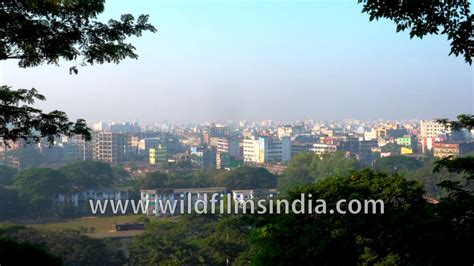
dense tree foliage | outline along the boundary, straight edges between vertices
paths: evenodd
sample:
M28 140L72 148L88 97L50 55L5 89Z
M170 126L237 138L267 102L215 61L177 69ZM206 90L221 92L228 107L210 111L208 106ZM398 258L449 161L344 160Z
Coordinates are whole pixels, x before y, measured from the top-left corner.
M439 199L448 195L447 191L440 187L438 184L446 180L457 181L463 180L461 174L451 173L444 169L440 169L437 173L432 170L435 168L437 159L435 158L428 158L423 160L423 164L422 167L408 171L404 171L402 170L408 166L401 166L402 169L396 172L403 174L407 179L411 180L415 180L423 184L426 192L426 196L434 198Z
M25 215L24 211L25 209L25 205L24 207L17 191L13 189L9 189L5 188L0 185L0 220L6 220L11 219L18 216Z
M51 254L44 250L41 246L32 244L28 242L17 242L11 239L5 238L0 237L0 265L28 265L32 264L47 265L55 266L53 265L62 265L62 262L60 258Z
M402 0L398 1L384 0L357 0L363 5L362 12L369 14L371 20L385 18L395 22L397 32L409 30L411 38L416 37L422 38L427 35L446 35L451 45L451 50L449 54L459 55L464 56L466 62L472 64L472 21L474 17L471 13L470 8L470 1L430 1L422 0L418 1Z
M76 185L87 188L104 187L112 186L115 182L113 172L111 166L107 163L95 161L81 161L77 162L74 162L60 168L60 170L67 177Z
M248 264L247 252L249 241L249 228L248 223L236 216L219 217L212 215L201 215L197 216L181 216L172 220L157 220L153 221L148 225L144 234L137 236L130 248L130 265L223 265L227 263L234 263L237 265Z
M83 135L86 139L90 139L90 133L84 120L80 119L74 123L69 121L67 115L63 112L57 110L47 113L33 107L36 100L44 101L45 97L37 92L35 89L27 90L24 89L14 90L7 86L0 86L0 137L2 137L4 143L8 146L9 142L15 142L21 140L28 142L39 142L41 138L46 138L50 144L54 144L54 139L62 135L69 136L77 134Z
M15 178L14 184L20 193L22 198L31 204L31 206L39 209L46 210L51 207L50 200L50 194L69 191L70 185L70 179L69 181L61 171L46 168L33 168L20 172Z
M439 205L429 204L423 197L424 192L420 184L414 181L408 181L399 175L386 175L367 170L343 177L329 177L315 184L292 190L289 194L289 200L300 199L300 193L312 194L313 199L326 199L328 209L335 209L336 202L341 199L359 199L382 199L385 203L384 214L306 214L268 215L257 220L257 226L252 235L252 263L257 265L276 264L305 264L336 265L419 265L448 264L460 265L472 262L468 247L469 239L472 243L472 233L466 233L472 227L453 219L449 212L456 213L456 209L444 208L443 200Z
M0 165L0 186L3 185L12 185L14 176L17 174L17 170L8 166Z
M157 31L148 21L148 16L140 15L136 21L132 15L128 14L122 15L120 20L110 20L106 23L98 21L97 16L104 11L104 1L60 1L0 1L0 60L6 60L11 59L18 60L20 67L33 67L44 63L51 64L59 64L60 60L79 62L82 65L111 62L117 63L126 58L137 58L134 45L126 42L127 37L141 36L144 31ZM86 139L90 139L90 132L84 120L79 119L75 122L70 122L66 114L57 110L47 113L33 107L35 101L44 101L45 97L34 89L28 90L24 89L14 90L7 86L0 86L0 136L7 145L11 141L25 140L38 142L42 138L46 138L52 145L56 136L63 135L83 135ZM77 64L70 68L71 73L78 73Z
M139 180L139 188L144 189L167 188L199 188L212 186L213 184L210 179L209 174L203 171L187 172L178 171L176 172L171 171L167 173L158 171L151 173L147 174L146 176Z
M39 167L46 162L46 158L43 156L39 150L31 147L23 147L23 148L10 151L7 152L7 156L12 156L17 158L20 162L20 168L22 169L26 169L34 167Z
M380 172L405 174L405 173L419 169L424 166L424 162L416 158L404 156L390 156L376 159L374 166L375 170Z
M269 172L265 168L251 167L240 167L229 171L225 171L213 177L214 184L217 186L224 187L230 189L251 189L272 188L276 188L277 182L277 177Z
M346 175L351 171L362 168L355 158L346 158L342 153L324 154L320 155L308 152L306 153L298 153L289 163L288 168L285 174L278 182L278 187L280 191L284 192L293 187L313 183L326 177L337 175Z
M124 265L125 259L123 252L110 242L103 240L93 239L87 236L83 235L76 231L68 230L60 232L40 231L34 229L21 226L9 225L0 225L0 238L7 238L14 239L16 242L23 243L27 242L40 247L57 257L60 257L65 265ZM30 254L24 253L25 256ZM2 257L0 255L0 263Z
M387 144L381 147L381 151L384 152L390 152L392 156L393 155L397 156L401 154L401 146L397 144L393 143L387 143Z
M474 193L470 183L474 177L474 164L473 157L449 157L435 162L435 175L441 172L464 176L464 181L444 179L438 186L448 192L447 196L441 197L438 204L431 203L423 198L425 192L417 181L409 181L396 174L388 175L367 170L342 177L329 177L314 184L290 190L288 198L292 200L299 199L301 193L312 194L313 198L321 198L326 200L329 209L334 209L335 203L340 199L381 199L385 202L384 214L364 214L344 215L334 214L316 215L312 214L268 215L256 220L256 227L253 232L251 245L252 263L258 265L269 264L311 264L316 262L322 265L465 265L472 263L470 245L474 240ZM469 115L463 115L456 121L443 121L448 127L474 129L474 119ZM401 165L403 169L412 169L419 170L419 164L405 159L394 158L390 161L381 161L385 168ZM424 164L422 168L432 164Z
M157 171L157 172L150 173L140 180L140 184L139 185L141 189L151 189L164 188L168 188L168 176L166 173Z
M134 46L130 43L126 43L127 38L133 36L141 36L144 31L156 32L155 27L148 23L148 15L140 15L136 21L131 14L122 15L120 20L110 19L107 24L96 19L104 10L105 1L68 1L60 0L58 1L2 1L0 11L0 60L11 59L19 59L19 67L30 67L39 65L43 63L52 64L58 64L60 59L70 61L81 60L82 64L89 64L111 62L117 63L126 58L138 58Z

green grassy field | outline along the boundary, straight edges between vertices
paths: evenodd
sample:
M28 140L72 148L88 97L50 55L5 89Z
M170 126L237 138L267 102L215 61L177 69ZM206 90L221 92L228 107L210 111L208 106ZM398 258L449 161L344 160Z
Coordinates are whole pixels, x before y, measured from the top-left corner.
M115 231L114 223L128 223L138 221L136 220L143 216L137 215L125 215L121 216L100 216L86 217L71 219L64 220L64 221L48 223L40 224L32 224L28 226L38 229L42 229L54 231L59 231L71 229L74 230L81 230L87 229L87 234L91 235L110 232Z

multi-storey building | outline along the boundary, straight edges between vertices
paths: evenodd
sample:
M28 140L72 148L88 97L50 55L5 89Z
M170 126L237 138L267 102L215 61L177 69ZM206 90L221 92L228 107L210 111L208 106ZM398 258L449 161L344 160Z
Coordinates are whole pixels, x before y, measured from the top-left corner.
M93 159L93 144L91 141L87 141L81 136L73 136L63 143L63 152L64 160L69 161L85 161Z
M404 147L412 148L416 147L417 143L416 140L416 136L412 135L406 135L402 137L400 137L395 139L395 143L401 146L406 146Z
M291 137L296 135L301 134L304 132L304 128L303 125L293 125L295 126L289 125L280 125L277 130L277 134L278 138Z
M102 132L93 132L93 159L97 161L101 161L105 162L114 163L126 161L129 157L131 153L131 145L130 143L131 135L128 133Z
M165 140L161 139L163 138L156 137L154 138L144 138L139 140L138 147L138 152L141 156L148 157L149 157L149 153L150 149L155 148L156 148L160 145L164 144Z
M263 163L280 162L287 163L291 158L291 142L290 138L274 139L267 137L261 137L257 139L244 139L243 144L244 161L248 163Z
M375 129L371 128L371 130L369 131L365 131L364 134L364 140L372 140L377 139L377 135Z
M461 142L437 142L433 143L433 153L435 157L444 158L444 157L453 156L457 156L467 154L467 153L474 152L474 142L463 143Z
M145 204L148 208L146 212L148 216L169 216L181 214L181 212L188 213L194 212L197 201L210 200L213 194L217 194L216 200L218 201L216 205L219 206L218 202L224 198L220 196L227 195L228 190L226 188L218 187L211 188L203 188L165 189L156 189L140 190L140 197L143 203L149 202ZM169 206L165 211L166 202L168 202ZM203 205L201 209L206 208Z
M211 138L216 137L224 137L229 135L231 133L230 132L229 128L225 126L212 124L212 125L207 128L207 129L203 134L203 139L206 144L210 144L211 140Z
M101 201L103 205L107 201L114 201L114 203L121 201L129 200L132 198L132 194L133 188L129 187L119 187L117 188L92 188L82 189L76 188L71 191L58 193L51 195L51 200L53 208L60 211L65 209L69 207L75 207L74 211L78 213L86 213L90 214L90 200L94 205L96 201Z
M307 143L293 142L291 145L291 155L292 159L296 154L303 152L311 151L309 150L312 148L312 144L311 143Z
M419 136L421 139L428 138L435 138L439 136L441 134L445 132L448 132L445 126L442 124L432 120L421 120L420 123L420 132Z
M237 158L241 158L242 156L240 146L240 142L238 139L230 138L218 138L216 142L216 151L219 153L227 153L231 156Z
M319 144L313 144L309 151L311 151L317 154L334 153L337 151L337 146L333 144L321 144L317 143Z
M260 158L261 153L260 152L260 143L259 139L244 139L243 142L243 152L244 162L248 162L259 163L264 160L264 158Z
M149 151L149 163L152 165L158 164L163 165L168 161L168 155L166 146L164 145L159 144L156 148L150 148Z

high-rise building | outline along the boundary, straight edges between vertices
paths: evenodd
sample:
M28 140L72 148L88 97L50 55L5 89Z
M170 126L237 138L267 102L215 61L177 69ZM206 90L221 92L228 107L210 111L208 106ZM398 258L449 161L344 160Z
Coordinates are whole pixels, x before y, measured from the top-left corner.
M240 147L240 143L238 139L230 138L218 138L216 148L217 152L226 153L227 153L232 157L237 158L241 158L242 156Z
M127 122L117 123L114 122L109 125L110 132L132 133L136 133L140 132L140 126L136 123Z
M128 133L102 132L93 132L93 159L97 161L101 161L106 162L113 163L126 161L129 157L131 153L131 135Z
M280 162L287 163L291 158L291 142L290 138L274 139L267 137L261 137L257 139L244 139L243 144L243 149L244 161L248 163L263 163Z
M93 144L91 141L87 141L81 136L74 136L67 139L67 141L63 143L63 154L64 160L69 161L82 161L93 160Z
M265 157L261 158L260 157L261 153L260 152L260 143L259 139L253 139L255 138L251 139L244 139L243 142L243 152L244 162L259 163L263 162Z
M216 137L224 137L229 135L230 133L230 131L228 127L222 125L218 125L212 124L212 125L207 128L207 129L203 134L204 141L206 144L210 144L211 140L211 138Z
M149 153L150 149L154 148L158 148L159 145L164 145L164 142L167 141L157 137L154 138L146 138L139 140L138 145L138 153L146 157L149 157Z
M159 145L155 148L150 148L149 151L149 163L152 165L158 164L161 165L165 165L168 160L168 155L166 146L161 144L157 144Z
M442 124L432 120L421 120L420 123L420 133L419 135L420 139L429 138L433 138L437 137L441 134L450 131L446 129L446 127Z
M304 132L304 128L303 125L293 125L295 126L289 125L280 125L277 130L278 139L279 138L290 137L294 136L298 134L302 134Z

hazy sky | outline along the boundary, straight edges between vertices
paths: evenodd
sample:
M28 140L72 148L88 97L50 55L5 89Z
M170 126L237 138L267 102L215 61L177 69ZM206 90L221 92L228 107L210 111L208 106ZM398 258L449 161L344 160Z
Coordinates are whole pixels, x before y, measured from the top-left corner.
M165 120L208 120L245 119L249 120L333 119L355 118L362 119L396 119L450 117L460 113L474 112L473 108L472 68L460 57L448 57L449 45L444 35L410 40L407 33L396 33L394 23L387 21L369 22L368 15L360 13L361 7L355 1L261 1L257 0L187 1L180 0L126 1L109 0L106 4L106 11L101 18L118 18L121 13L150 14L151 22L159 29L156 34L147 33L141 38L132 40L137 49L139 60L127 60L118 65L112 64L80 68L80 75L69 75L68 68L74 63L64 62L61 67L45 66L21 70L15 61L1 62L0 82L18 88L36 88L47 97L48 103L39 105L48 110L57 109L65 111L73 118L81 117L91 121L111 121L132 120L142 122Z

